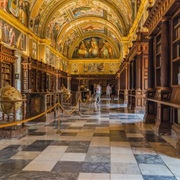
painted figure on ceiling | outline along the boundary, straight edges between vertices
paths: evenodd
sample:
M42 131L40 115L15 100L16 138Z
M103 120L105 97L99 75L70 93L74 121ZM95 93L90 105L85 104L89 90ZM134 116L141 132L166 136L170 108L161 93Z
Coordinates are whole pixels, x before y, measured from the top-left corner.
M1 8L6 11L10 13L17 18L18 18L18 20L26 26L28 25L29 9L29 5L30 5L29 1L25 0L0 0L0 8Z
M109 42L108 41L104 41L104 44L108 51L109 57L112 58L113 57L113 53L112 48Z
M50 20L47 26L46 31L46 37L52 41L51 43L51 47L52 45L57 51L59 48L59 44L61 43L57 42L58 40L58 36L60 32L63 27L64 26L69 22L68 15L66 12L59 11L58 10Z
M12 47L14 47L15 37L16 36L14 28L11 28L9 32L9 45Z
M55 22L54 26L53 27L53 32L52 36L53 34L52 39L52 45L55 49L56 47L57 41L59 30L60 32L60 27L59 23Z
M92 57L97 57L99 52L98 44L96 38L93 37L91 40L91 48L89 49L89 53L90 53Z
M30 5L28 1L23 0L19 0L19 17L18 17L21 23L22 22L26 27L28 25L29 11L29 5Z
M100 57L105 58L109 58L109 55L107 47L104 45L106 44L104 44L100 52Z
M40 13L35 17L34 24L34 32L37 33L38 33L39 26L40 20Z
M23 49L23 43L24 35L21 33L20 33L18 38L17 41L16 45L18 49Z
M20 1L16 0L9 0L8 3L8 8L11 13L16 17L18 17L19 8L18 3Z
M46 33L46 37L52 39L53 29L55 18L54 16L53 18L48 25L47 29L45 30L47 30Z
M93 38L87 38L80 42L78 46L74 49L73 56L71 57L76 58L114 58L115 56L113 49L111 45L108 41L101 38L95 37L91 37Z
M10 46L21 50L25 50L26 48L25 43L26 45L26 36L21 32L16 29L4 21L0 19L0 41L1 41Z
M63 53L63 55L67 57L69 49L69 47L66 43L64 46Z
M10 28L9 24L5 23L4 24L3 28L4 36L4 41L5 43L9 43L9 34Z
M84 58L88 56L88 52L84 42L83 40L80 44L80 46L77 53L79 57L83 57Z
M0 8L1 8L6 11L8 11L8 0L0 0Z
M89 6L85 6L77 7L77 8L73 10L73 13L75 18L83 16L91 15L100 16L102 17L103 15L103 10L96 6L96 7L89 5L91 6L87 5Z

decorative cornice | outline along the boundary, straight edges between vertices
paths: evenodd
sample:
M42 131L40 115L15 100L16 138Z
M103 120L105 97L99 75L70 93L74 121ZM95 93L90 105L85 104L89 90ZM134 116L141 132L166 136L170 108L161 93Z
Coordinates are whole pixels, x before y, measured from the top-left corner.
M152 8L149 13L149 15L144 25L145 28L146 26L149 30L149 34L151 34L158 25L162 20L162 19L164 16L168 16L168 14L167 14L171 7L177 3L179 4L180 2L180 0L157 0L153 7Z
M11 63L15 63L15 60L18 58L14 57L13 57L4 53L0 52L0 62L4 62L5 61Z
M102 79L112 79L113 78L114 79L115 78L115 74L111 74L107 75L101 74L96 75L94 74L87 74L89 75L83 74L82 78L80 75L82 74L74 75L72 73L71 77L74 79L91 79L98 78L99 80Z
M76 63L84 63L82 64L87 63L120 63L120 60L118 59L99 59L97 58L93 59L89 58L85 58L87 59L73 59L69 60L70 65L71 64Z

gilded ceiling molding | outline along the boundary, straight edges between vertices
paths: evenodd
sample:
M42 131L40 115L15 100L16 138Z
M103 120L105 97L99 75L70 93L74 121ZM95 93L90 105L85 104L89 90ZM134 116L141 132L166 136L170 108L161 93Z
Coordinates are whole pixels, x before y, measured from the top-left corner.
M65 31L70 31L72 27L73 28L77 26L83 25L88 23L97 24L97 23L109 28L115 32L116 32L117 37L119 37L118 39L120 40L122 36L122 35L119 31L116 26L107 20L103 18L99 17L91 16L87 16L89 17L83 17L76 19L70 23L68 23L68 24L64 26L63 31L62 29L61 34L63 34L67 32ZM59 35L59 39L61 36L61 35Z
M32 5L32 9L30 9L31 13L31 18L35 19L34 18L38 15L39 10L41 7L44 1L45 0L36 0L36 2Z
M101 59L103 58L99 59L97 58L95 59L91 58L85 59L81 58L83 59L70 59L69 62L70 64L74 64L75 63L79 64L83 63L84 65L85 61L87 63L120 63L120 60L118 59Z
M81 36L81 37L76 39L76 40L72 45L69 50L70 54L69 55L69 59L71 59L73 55L73 53L78 44L83 40L87 38L93 37L97 37L102 38L108 41L113 48L114 48L116 56L118 57L120 53L121 49L120 48L120 52L118 47L117 45L112 39L107 36L100 33L87 33Z
M138 11L136 18L130 30L128 35L128 39L131 39L134 33L136 33L136 32L138 28L139 23L141 20L142 16L145 10L146 12L147 8L148 0L142 0L141 3L141 4Z
M87 18L82 18L78 20L76 20L72 22L71 23L66 25L59 35L58 38L58 42L62 41L62 43L63 45L66 40L66 36L67 38L69 34L73 31L78 30L81 26L88 25L91 23L91 25L96 25L101 26L105 28L108 28L116 37L119 42L121 42L122 39L120 34L119 32L114 25L109 22L108 21L101 18L95 17L87 17L89 18L85 17ZM93 18L94 18L94 21L90 20ZM83 34L78 34L81 36L84 34L82 33ZM105 35L107 36L107 34L103 34ZM93 32L96 33L96 31ZM102 34L104 33L100 33Z
M112 11L113 10L117 16L118 18L119 16L119 21L122 22L124 29L124 34L122 35L127 35L127 34L129 30L129 28L127 24L129 23L126 21L125 21L127 14L123 13L123 11L124 10L120 9L119 8L116 4L115 2L114 4L113 0L112 1L112 2L109 2L109 3L102 1L104 2L100 1L99 2L106 4L106 6L110 7ZM124 0L123 2L127 3L129 0ZM117 2L117 0L114 1Z
M58 38L58 42L62 40L63 40L64 43L66 39L66 38L71 31L77 29L82 25L85 25L91 23L94 25L101 25L110 29L114 34L119 42L121 42L121 40L122 40L119 32L115 26L111 23L109 21L102 19L104 18L94 17L82 17L84 18L74 20L74 21L66 25L59 35ZM92 18L94 18L93 20L92 22Z
M48 5L49 6L45 7L43 12L41 12L41 16L39 26L40 29L39 29L41 36L44 36L45 38L45 30L54 14L55 13L60 9L62 8L63 10L67 8L67 6L66 8L68 2L72 0L63 0L61 1L57 0L53 0L55 1L51 1ZM75 2L74 3L75 5Z
M37 2L38 1L44 1L42 0L31 0L30 5L30 9L28 10L33 11L31 10L35 7L34 6Z
M124 36L128 35L129 29L129 25L128 27L129 20L128 22L127 18L129 15L129 13L124 13L124 11L125 7L123 6L121 10L120 6L118 6L117 2L119 1L115 0L110 0L112 1L109 5L109 3L102 2L105 4L106 4L112 8L110 9L113 9L119 17L121 21L122 22L123 22L124 27L126 27L124 32ZM127 6L129 11L132 12L132 8L130 4L131 4L129 0L122 0L122 3L125 3Z
M45 34L44 30L45 30L49 22L53 16L55 12L62 8L63 10L68 8L68 3L71 3L71 0L65 0L63 1L55 0L50 3L49 3L47 7L44 8L43 12L41 12L41 18L39 27L41 28L40 31L40 35L41 33L43 37ZM116 5L112 5L112 2L103 2L107 6L110 7L113 12L115 12L115 13L119 19L118 19L122 24L124 28L124 33L127 33L128 31L127 21L126 23L124 20L126 16L122 11L120 11ZM102 3L102 2L103 1L96 0L98 1Z

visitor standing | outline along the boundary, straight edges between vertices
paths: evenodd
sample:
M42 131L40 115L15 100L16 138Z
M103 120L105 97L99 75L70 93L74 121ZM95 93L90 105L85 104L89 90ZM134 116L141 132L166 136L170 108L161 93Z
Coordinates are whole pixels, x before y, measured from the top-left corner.
M101 99L101 88L100 84L97 84L96 87L96 92L95 99L95 103L99 103Z
M109 84L106 86L106 96L109 97L110 97L111 92L111 88Z

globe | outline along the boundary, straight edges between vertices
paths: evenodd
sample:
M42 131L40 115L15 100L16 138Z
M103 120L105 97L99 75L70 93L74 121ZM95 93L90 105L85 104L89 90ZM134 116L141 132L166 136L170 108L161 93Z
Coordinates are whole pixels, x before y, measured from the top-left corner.
M0 89L0 111L6 114L9 114L13 112L13 111L15 107L15 111L18 110L21 106L22 105L22 101L16 102L14 101L22 100L22 96L20 92L15 88L9 85L7 85L5 86Z
M63 94L63 98L64 100L68 100L71 96L71 94L69 90L64 87L61 91Z

